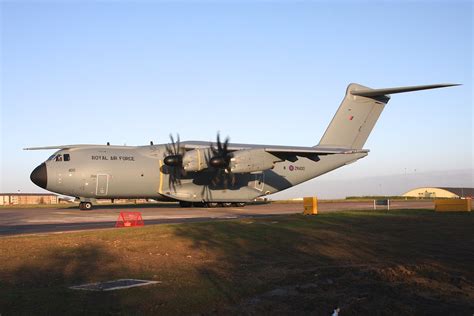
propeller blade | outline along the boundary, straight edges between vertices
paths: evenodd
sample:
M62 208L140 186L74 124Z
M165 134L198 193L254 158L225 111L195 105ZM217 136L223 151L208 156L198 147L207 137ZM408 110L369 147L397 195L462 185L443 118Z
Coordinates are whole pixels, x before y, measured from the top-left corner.
M225 140L223 148L223 156L227 156L228 154L229 153L227 147L228 149L229 138L228 136Z
M220 135L218 131L217 136L217 150L219 154L222 150L222 145L220 141Z
M181 154L182 149L181 151L180 141L180 137L179 134L177 134L176 149L176 154L182 155Z

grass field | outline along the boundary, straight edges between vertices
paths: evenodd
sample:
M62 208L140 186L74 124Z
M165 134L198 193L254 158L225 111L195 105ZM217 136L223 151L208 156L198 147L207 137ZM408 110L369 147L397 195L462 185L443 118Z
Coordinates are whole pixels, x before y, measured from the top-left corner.
M472 315L474 310L474 216L470 213L443 213L403 210L392 212L345 212L324 214L312 217L297 215L218 222L152 226L71 233L0 238L0 312L1 316L23 314L194 314L268 314L309 313L317 315L330 315L336 306L341 308L340 315L381 314L395 315L434 314L457 314ZM108 292L70 291L69 286L112 279L133 278L154 280L162 283L144 287Z

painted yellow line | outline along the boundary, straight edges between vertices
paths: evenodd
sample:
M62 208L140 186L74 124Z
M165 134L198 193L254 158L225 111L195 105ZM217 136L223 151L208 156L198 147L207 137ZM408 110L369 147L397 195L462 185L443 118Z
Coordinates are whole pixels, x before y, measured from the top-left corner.
M200 154L199 149L195 149L197 150L198 160L198 171L202 170L201 169L201 158Z
M161 194L162 194L163 182L163 175L162 171L163 161L161 160L159 160L159 171L160 175L159 186L158 193Z

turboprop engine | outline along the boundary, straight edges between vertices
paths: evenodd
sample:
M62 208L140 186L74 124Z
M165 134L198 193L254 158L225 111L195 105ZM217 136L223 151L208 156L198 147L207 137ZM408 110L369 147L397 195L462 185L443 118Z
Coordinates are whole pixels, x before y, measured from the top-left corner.
M273 155L267 152L263 149L250 149L248 150L243 150L237 151L232 153L232 157L230 160L230 169L232 173L248 173L268 170L273 168L275 162L280 161L280 159Z
M230 153L229 171L233 173L248 173L268 170L273 168L275 162L280 161L280 159L262 149L250 149L246 150L241 150ZM209 158L212 154L211 150L207 148L203 148L201 149L196 149L186 152L182 159L183 168L188 172L197 172L210 167L220 168L227 168L227 166L220 166L214 160L219 160L215 157Z
M183 167L185 171L194 172L200 171L204 169L208 168L208 163L206 157L210 157L210 149L206 148L196 149L186 152L183 158L182 163Z

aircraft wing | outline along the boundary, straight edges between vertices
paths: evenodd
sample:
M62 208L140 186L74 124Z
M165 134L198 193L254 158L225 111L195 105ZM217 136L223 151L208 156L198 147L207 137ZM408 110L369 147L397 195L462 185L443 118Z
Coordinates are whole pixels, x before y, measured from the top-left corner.
M97 147L105 147L106 145L102 145L94 144L73 144L69 145L59 145L51 146L33 147L23 148L23 150L44 150L63 149L86 148ZM127 146L125 146L108 145L107 144L108 147L117 148L122 148Z
M347 154L362 153L368 153L370 150L331 147L317 146L313 147L293 146L258 145L252 144L231 144L227 147L231 151L247 150L256 149L263 149L267 152L272 154L279 155L303 156L306 157L314 155ZM106 145L90 144L73 144L69 145L60 145L52 146L32 147L24 148L24 150L44 150L65 149L84 148L103 147ZM211 143L199 141L187 141L182 143L183 147L188 150L203 148L208 148L211 144ZM107 147L120 148L127 146L117 146L111 145Z
M283 160L296 161L298 156L307 158L316 161L320 160L319 156L323 155L344 154L367 153L370 151L368 150L358 150L343 148L328 148L320 147L322 148L315 147L311 147L303 148L299 147L289 148L278 148L266 147L265 151L274 156L278 157Z
M33 147L23 148L23 150L44 150L61 149L66 149L82 147L94 146L92 145L81 144L78 144L74 145L59 145L51 146Z
M366 149L359 149L343 148L319 146L312 147L294 146L284 146L266 145L244 144L229 143L228 148L231 151L247 150L256 149L261 149L263 148L266 152L274 154L284 154L302 156L320 155L341 154L368 153L370 151ZM186 150L190 150L200 148L207 148L211 145L216 146L215 144L206 142L196 141L186 141L181 143Z
M302 156L309 154L321 155L338 154L346 154L363 153L367 153L370 151L366 149L359 149L337 148L311 147L305 148L296 147L292 148L275 148L269 147L264 150L270 153L283 153L294 154Z

